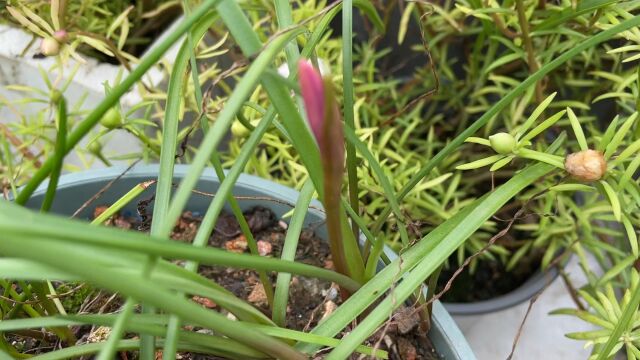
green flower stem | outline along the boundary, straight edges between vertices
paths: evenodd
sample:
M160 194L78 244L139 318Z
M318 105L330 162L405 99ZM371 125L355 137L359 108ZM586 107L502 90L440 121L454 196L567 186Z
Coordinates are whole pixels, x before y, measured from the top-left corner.
M58 182L64 161L66 144L67 128L67 110L66 101L63 96L61 96L57 103L57 133L53 159L54 159L52 170L44 199L41 206L41 212L48 212L54 200Z
M61 96L56 104L57 107L56 122L58 126L54 151L54 161L50 178L45 195L44 199L41 206L41 211L45 213L49 211L53 203L56 193L58 181L62 170L65 156L65 145L67 133L67 109L65 97ZM42 307L48 314L53 315L58 314L59 312L54 301L48 297L51 293L47 281L35 281L30 284ZM52 329L57 335L71 344L75 344L76 340L74 335L69 328L62 327Z
M345 125L350 128L355 128L354 119L354 96L353 71L353 58L352 54L353 48L352 44L353 30L352 20L353 14L353 0L343 0L342 17L342 51L343 57L342 61L343 69L343 114ZM355 146L351 143L346 143L346 162L348 182L349 199L352 210L357 213L359 212L359 204L357 168L357 159L355 150ZM359 238L359 227L356 222L352 222L352 228L355 238Z
M323 198L323 179L321 175L322 169L318 150L308 128L290 97L288 90L276 76L268 72L262 77L262 83L273 105L280 115L284 126L291 139L293 145L297 150L321 198ZM262 46L258 37L253 31L250 24L237 3L233 2L223 2L218 8L222 18L234 38L241 48L245 56L253 56ZM350 274L356 279L361 279L364 272L364 265L361 260L357 243L354 237L343 238L343 242L339 245L347 249L348 256L343 256ZM346 219L345 215L340 214L340 222ZM340 257L335 260L337 265Z

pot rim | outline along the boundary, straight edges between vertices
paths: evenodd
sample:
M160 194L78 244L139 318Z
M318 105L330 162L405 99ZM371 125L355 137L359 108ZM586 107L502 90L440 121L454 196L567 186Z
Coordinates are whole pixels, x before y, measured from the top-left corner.
M559 275L558 267L554 266L544 271L539 270L520 286L508 293L489 299L480 301L465 303L457 303L443 302L443 305L451 315L478 315L500 311L517 305L529 300L544 290L549 285L554 282Z

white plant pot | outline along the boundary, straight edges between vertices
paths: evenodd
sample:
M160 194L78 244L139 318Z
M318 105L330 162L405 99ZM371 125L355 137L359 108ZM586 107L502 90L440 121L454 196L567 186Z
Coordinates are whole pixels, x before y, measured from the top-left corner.
M57 78L60 84L65 83L75 68L79 68L64 94L71 108L84 97L80 109L86 110L92 109L105 98L105 82L113 87L117 78L124 79L129 72L123 66L100 62L83 54L86 63L81 63L70 57L62 68L56 67L56 57L33 58L39 51L39 38L34 41L34 36L20 28L0 23L0 99L6 99L15 109L0 104L0 124L21 121L21 115L33 115L50 104L30 103L21 106L17 101L25 97L24 93L7 89L6 85L17 85L28 86L48 93L49 91L41 73L46 73L53 84ZM109 156L126 154L141 150L139 141L126 131L118 130L108 135L104 147L104 153ZM169 75L156 65L147 71L142 80L149 88L160 87ZM130 89L120 100L121 110L126 111L141 101L142 97L138 84ZM182 41L177 41L165 54L159 63L172 64ZM177 27L182 18L181 16L152 43L147 52L153 48ZM80 160L71 155L66 162L81 166ZM101 167L100 163L95 163L96 167Z
M33 41L33 36L21 29L5 24L0 24L0 79L3 95L8 92L4 87L11 84L17 84L30 86L47 91L46 85L38 69L43 68L52 82L62 74L62 78L66 80L76 66L80 67L65 94L69 99L78 98L87 93L86 107L93 107L104 98L104 83L106 82L113 86L118 74L122 72L122 78L129 73L123 66L100 62L95 59L85 56L86 63L80 63L71 57L65 64L62 69L52 69L56 62L55 57L33 58L39 51L39 39L35 40L30 47L29 43ZM166 73L156 65L149 70L143 78L144 83L154 87L160 85L166 77ZM138 103L142 99L138 90L134 88L121 98L121 105L129 107ZM152 44L147 51L151 50L175 28L182 19L181 17L165 30ZM178 50L180 41L178 41L164 56L161 62L173 63Z

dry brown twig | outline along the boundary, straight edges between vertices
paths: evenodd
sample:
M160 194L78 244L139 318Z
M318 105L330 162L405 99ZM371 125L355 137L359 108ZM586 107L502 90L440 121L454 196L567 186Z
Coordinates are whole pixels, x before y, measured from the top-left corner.
M506 235L513 225L515 221L522 218L525 211L530 202L549 191L549 189L543 189L525 201L520 208L508 222L506 226L499 232L492 237L483 248L465 259L462 265L458 268L447 282L442 290L427 301L414 309L414 314L423 307L428 306L443 296L450 288L455 280L460 274L470 263L474 259L486 252L492 246L493 246L498 239ZM527 214L524 216L528 216L531 214ZM558 184L562 179L557 182Z
M237 200L253 200L268 201L288 206L294 208L296 204L279 199L263 196L232 196ZM191 191L196 194L205 196L210 197L215 197L216 195L215 193L211 193L202 191L195 189ZM309 208L322 212L325 210L316 206L310 205Z
M71 218L74 218L92 203L99 198L116 182L121 178L128 172L137 164L142 160L140 159L135 161L120 174L115 178L110 181L102 188L95 194L84 203L72 214Z

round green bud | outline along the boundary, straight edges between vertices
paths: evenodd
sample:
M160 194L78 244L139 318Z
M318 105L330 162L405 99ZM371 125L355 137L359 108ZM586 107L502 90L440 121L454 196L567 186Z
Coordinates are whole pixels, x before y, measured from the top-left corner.
M51 102L55 104L62 98L62 94L59 90L55 89L53 89L52 91L51 89L50 96Z
M96 139L89 144L87 148L88 151L94 154L100 154L102 150L102 145L99 140Z
M108 129L113 129L121 127L123 123L120 113L116 107L111 108L105 113L100 121L101 125Z
M516 145L516 141L514 137L510 134L506 133L496 133L498 134L490 135L489 139L491 146L497 153L502 154L507 154L512 153Z

